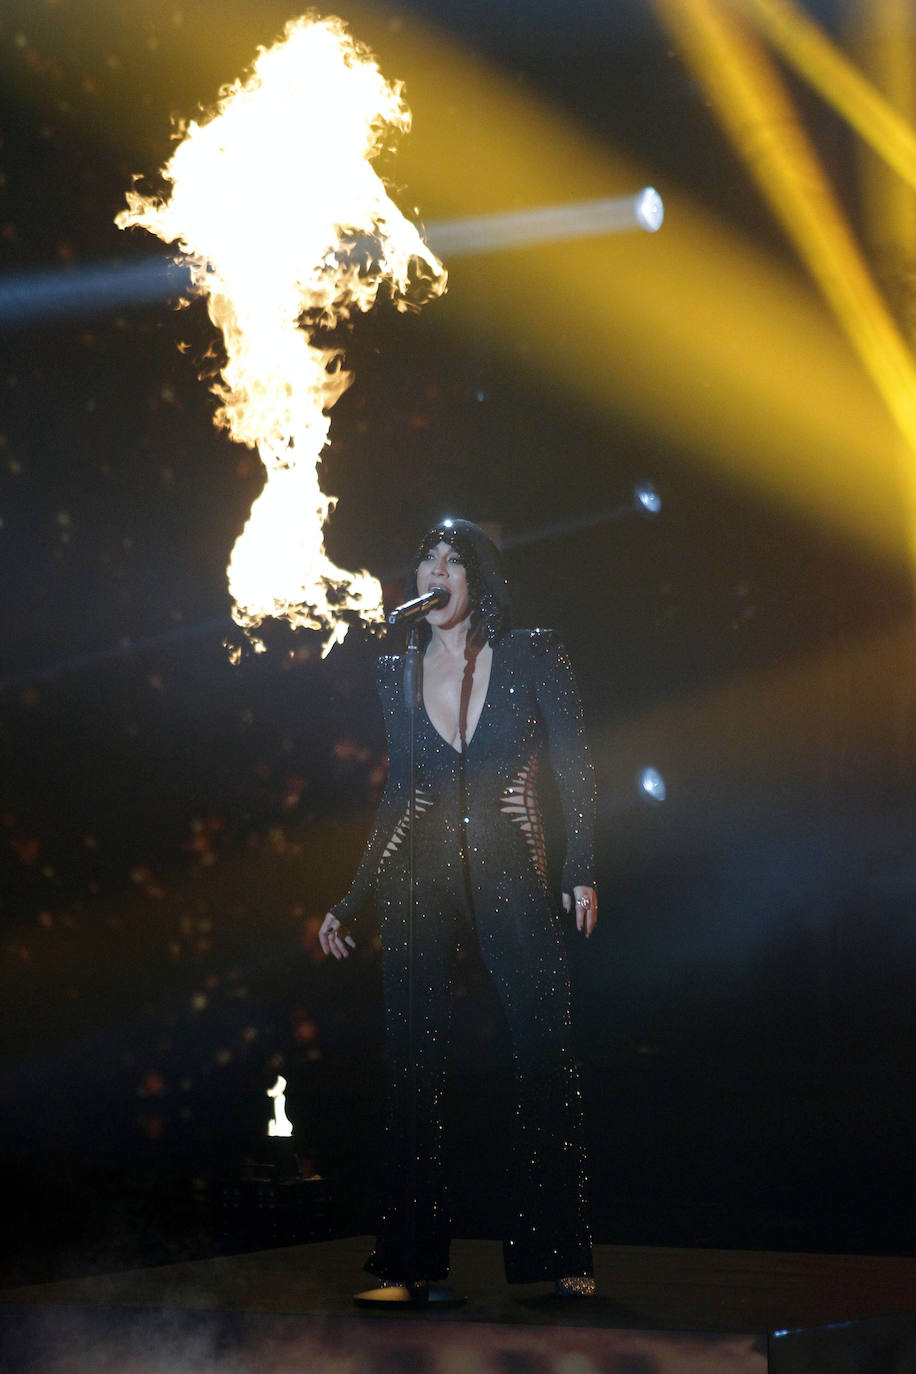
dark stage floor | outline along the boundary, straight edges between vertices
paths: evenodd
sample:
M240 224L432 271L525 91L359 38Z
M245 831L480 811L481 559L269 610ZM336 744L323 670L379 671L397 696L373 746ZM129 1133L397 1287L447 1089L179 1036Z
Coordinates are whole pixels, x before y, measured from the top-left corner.
M351 1294L367 1284L360 1266L370 1242L358 1237L0 1291L3 1369L60 1374L89 1370L170 1372L326 1370L432 1371L530 1371L534 1374L612 1374L621 1371L733 1374L737 1372L893 1369L898 1374L916 1369L916 1322L907 1315L916 1305L916 1259L602 1246L596 1248L597 1299L567 1303L546 1295L546 1285L508 1289L503 1280L500 1245L491 1241L458 1241L453 1248L453 1286L468 1296L467 1306L445 1312L369 1313L352 1306ZM851 1354L855 1340L881 1350L881 1365Z

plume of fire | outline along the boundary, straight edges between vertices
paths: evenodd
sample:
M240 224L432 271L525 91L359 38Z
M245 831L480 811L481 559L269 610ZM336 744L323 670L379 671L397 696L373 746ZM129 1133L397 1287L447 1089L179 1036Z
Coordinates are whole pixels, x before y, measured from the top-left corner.
M371 625L383 623L381 585L368 574L338 569L325 553L324 528L336 502L319 484L318 463L329 434L330 410L351 382L339 348L320 347L316 328L328 329L373 306L383 283L391 284L399 308L406 308L406 294L420 283L427 298L445 292L445 269L390 198L371 162L411 123L400 82L386 82L373 56L334 18L305 17L289 22L280 41L259 51L249 77L223 89L213 113L180 129L181 140L161 174L172 189L166 199L128 191L127 208L115 218L119 227L141 226L179 249L224 341L226 360L213 390L221 402L214 420L236 441L258 449L267 481L233 550L227 574L235 621L251 634L270 615L323 633L323 654L344 637L354 616Z

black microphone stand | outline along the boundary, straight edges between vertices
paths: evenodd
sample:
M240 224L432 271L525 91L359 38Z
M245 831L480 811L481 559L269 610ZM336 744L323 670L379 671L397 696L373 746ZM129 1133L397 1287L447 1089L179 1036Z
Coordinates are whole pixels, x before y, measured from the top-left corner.
M408 1191L407 1233L409 1238L408 1265L405 1284L383 1286L356 1294L353 1301L358 1305L369 1306L384 1305L398 1309L431 1306L443 1308L462 1306L467 1300L446 1286L430 1284L417 1275L416 1234L417 1176L417 1061L415 1041L415 916L416 726L421 694L421 656L418 644L416 627L412 624L404 657L403 680L405 706L408 716L408 966L407 1033L408 1137L410 1149L410 1177Z

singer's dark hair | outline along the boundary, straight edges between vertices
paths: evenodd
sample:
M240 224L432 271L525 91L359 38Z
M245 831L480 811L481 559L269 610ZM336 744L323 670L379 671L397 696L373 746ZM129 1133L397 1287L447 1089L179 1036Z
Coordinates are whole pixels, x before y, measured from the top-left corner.
M413 558L405 585L406 597L417 596L416 574L420 564L430 549L443 542L453 548L464 564L472 607L470 633L473 640L495 644L511 629L511 604L499 549L493 540L477 524L458 518L446 518L425 534ZM419 627L420 644L424 647L432 633L424 620Z

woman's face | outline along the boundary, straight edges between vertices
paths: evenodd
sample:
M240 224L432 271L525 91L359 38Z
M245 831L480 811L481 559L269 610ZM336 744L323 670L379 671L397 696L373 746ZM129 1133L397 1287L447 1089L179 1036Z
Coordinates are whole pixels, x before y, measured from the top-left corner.
M444 629L462 623L470 614L472 607L467 585L466 571L460 557L450 545L441 542L427 551L417 568L417 590L420 595L434 588L443 587L449 594L449 602L444 606L430 611L427 616L428 623Z

